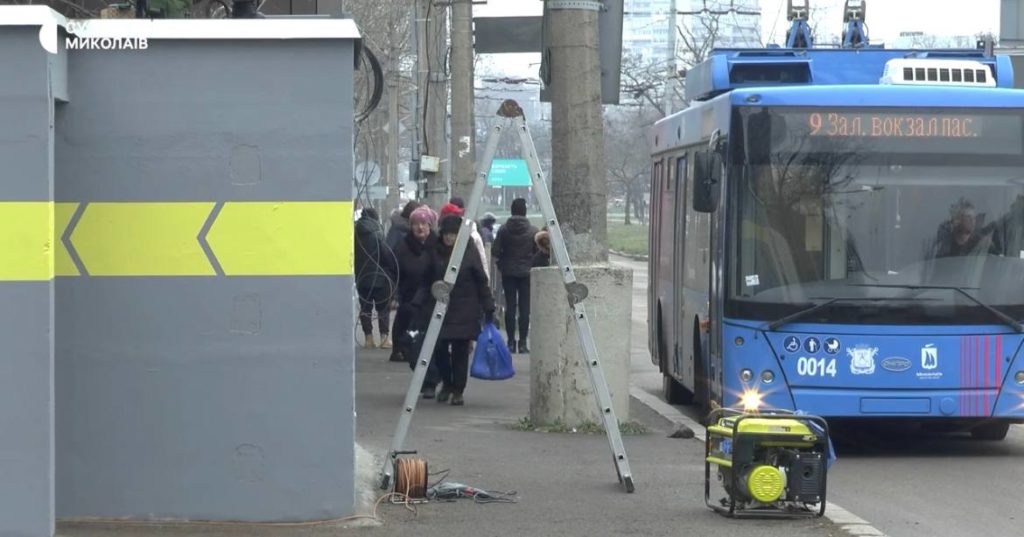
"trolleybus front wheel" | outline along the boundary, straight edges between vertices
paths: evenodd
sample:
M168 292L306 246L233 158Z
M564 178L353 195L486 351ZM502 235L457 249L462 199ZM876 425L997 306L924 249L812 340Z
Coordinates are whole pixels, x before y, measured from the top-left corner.
M1010 424L1008 421L994 421L981 424L971 429L971 433L972 437L979 440L994 441L1004 440L1007 435Z

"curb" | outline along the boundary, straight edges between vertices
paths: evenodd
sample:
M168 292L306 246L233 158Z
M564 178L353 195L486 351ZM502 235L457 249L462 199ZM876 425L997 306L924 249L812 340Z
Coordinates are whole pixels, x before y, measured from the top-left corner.
M617 256L623 257L638 261L649 261L649 255L644 255L630 254L610 249L609 248L608 252Z
M706 439L704 426L698 423L678 410L674 407L643 390L635 386L630 386L630 397L642 404L668 422L674 425L684 425L690 428L694 433L694 439L698 440L703 443Z
M704 426L698 423L668 403L636 386L631 384L629 392L631 398L642 404L668 422L689 427L694 433L694 438L702 443L706 442L706 435ZM827 519L846 535L870 537L886 537L886 534L874 527L867 521L834 503L826 500L826 510L823 518Z

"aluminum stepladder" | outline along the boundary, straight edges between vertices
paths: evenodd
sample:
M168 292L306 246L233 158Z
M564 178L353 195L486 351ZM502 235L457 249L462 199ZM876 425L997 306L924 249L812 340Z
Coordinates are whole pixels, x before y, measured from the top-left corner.
M537 156L536 150L521 108L514 100L505 100L499 109L497 114L501 120L491 128L482 159L478 162L474 184L452 254L443 279L433 284L431 290L436 303L403 405L390 449L379 476L380 489L387 489L394 480L394 464L399 455L413 453L402 449L446 312L448 300L470 240L471 226L476 220L488 174L503 131L511 124L519 137L522 152L526 159L535 195L541 206L550 239L552 252L561 271L581 347L585 355L589 375L608 440L619 481L630 494L634 491L634 484L608 387L600 362L590 325L582 302L588 295L588 288L576 280Z

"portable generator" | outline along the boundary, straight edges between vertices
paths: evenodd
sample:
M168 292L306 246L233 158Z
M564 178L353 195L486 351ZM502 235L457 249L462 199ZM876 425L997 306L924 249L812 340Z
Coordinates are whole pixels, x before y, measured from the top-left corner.
M705 504L721 514L732 516L823 516L826 504L826 475L831 454L827 423L820 417L779 410L761 410L754 414L731 408L718 408L710 413L707 426L705 464ZM711 501L711 465L717 466L716 478L727 495L716 503Z

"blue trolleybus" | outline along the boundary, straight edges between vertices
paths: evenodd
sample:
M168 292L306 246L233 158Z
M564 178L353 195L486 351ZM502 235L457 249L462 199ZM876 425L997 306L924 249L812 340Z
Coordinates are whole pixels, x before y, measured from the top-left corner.
M1010 59L981 50L895 50L863 47L830 49L784 48L718 50L687 74L688 108L658 122L653 131L649 313L649 347L664 376L664 393L668 402L758 406L804 411L828 418L912 418L970 431L977 438L999 440L1024 416L1024 183L1024 91L1013 89Z

